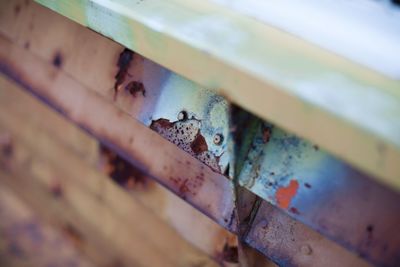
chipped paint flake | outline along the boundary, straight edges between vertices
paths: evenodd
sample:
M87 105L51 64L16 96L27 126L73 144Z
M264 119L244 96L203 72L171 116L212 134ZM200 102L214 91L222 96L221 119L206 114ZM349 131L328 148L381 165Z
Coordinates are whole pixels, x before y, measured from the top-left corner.
M296 194L299 187L299 184L297 180L293 179L292 179L287 187L282 187L277 190L275 195L277 203L280 207L284 209L288 209L292 200L292 199Z

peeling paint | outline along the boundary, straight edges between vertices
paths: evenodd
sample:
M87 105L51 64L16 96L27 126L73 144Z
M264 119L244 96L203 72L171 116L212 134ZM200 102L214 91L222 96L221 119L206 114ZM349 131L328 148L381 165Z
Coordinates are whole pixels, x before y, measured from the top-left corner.
M170 122L169 120L165 119L159 119L151 123L150 128L155 131L168 140L173 143L186 152L195 157L199 160L204 163L208 166L213 170L220 173L221 172L219 164L219 156L214 155L211 151L208 150L208 146L204 137L200 131L201 125L201 121L194 118L189 119L185 119L174 122Z
M275 194L276 199L278 206L284 209L290 208L289 207L293 197L295 196L299 187L299 184L297 180L293 179L292 179L287 187L282 187L277 190Z
M207 145L207 149L209 153L203 153L204 160L208 161L206 154L209 154L210 158L213 156L218 157L218 165L222 172L226 169L231 155L227 150L227 143L229 132L229 122L228 118L229 112L229 106L226 99L216 94L213 91L200 86L171 72L163 84L156 104L151 114L151 119L145 124L150 126L153 121L165 119L172 123L178 121L185 122L196 120L202 122L199 124L195 122L199 130ZM151 95L150 88L149 90L149 96Z

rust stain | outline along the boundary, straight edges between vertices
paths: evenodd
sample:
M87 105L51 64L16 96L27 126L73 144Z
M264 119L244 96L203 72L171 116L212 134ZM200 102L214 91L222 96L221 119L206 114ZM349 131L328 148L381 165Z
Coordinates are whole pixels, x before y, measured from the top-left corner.
M188 179L185 179L181 185L180 185L179 189L179 193L184 196L186 193L190 191L189 187L188 186Z
M264 143L268 143L271 137L271 128L266 127L264 126L262 130L262 138Z
M297 208L293 207L291 207L290 209L290 213L291 211L294 215L295 214L299 215L300 213Z
M11 240L7 246L7 250L9 254L10 253L11 256L16 257L22 259L24 259L26 256L26 252L23 248L19 243L19 242L13 240L12 242Z
M15 152L14 145L13 141L10 134L8 133L0 133L0 155L4 158L0 159L0 167L2 167L8 170L11 170L13 165L12 160Z
M227 243L226 243L222 251L222 257L223 261L231 263L238 263L238 247L236 246L232 246Z
M195 176L195 177L190 179L186 178L185 179L177 177L169 177L170 181L174 182L174 188L177 188L177 193L181 198L186 199L188 195L192 196L196 196L203 184L205 179L204 177L204 173L200 173L200 174Z
M18 15L19 14L21 10L21 6L17 4L14 8L14 12L17 17Z
M232 263L238 263L238 241L237 236L224 229L221 229L217 232L216 232L213 238L213 246L215 251L212 257L218 262L220 266L226 266Z
M115 75L114 94L114 101L115 101L119 90L121 86L124 82L125 81L128 74L128 70L130 66L133 59L134 52L130 50L125 48L120 54L118 59L117 66L119 69L116 75Z
M200 134L198 134L193 142L192 142L190 146L192 150L196 155L201 153L204 152L208 151L208 147L205 138Z
M56 198L59 198L63 196L63 189L60 183L55 181L56 182L53 182L50 186L50 191L52 195Z
M154 120L151 126L149 127L153 129L153 130L155 129L157 131L156 127L159 126L159 127L167 129L173 127L173 123L172 123L167 119L159 119L155 121Z
M55 67L60 68L62 67L63 63L63 58L60 52L56 52L53 58L53 61L52 62Z
M131 81L125 86L125 90L126 90L134 97L136 97L138 93L142 93L143 97L145 97L145 88L142 82L135 81Z
M102 171L112 178L115 182L129 190L140 188L144 189L148 189L151 181L146 175L131 164L106 147L104 146L100 146L101 164Z
M9 144L6 144L1 147L1 151L3 155L4 156L8 158L11 158L13 154L13 147L11 143L7 143Z
M71 224L67 223L62 227L62 231L67 238L72 242L74 246L81 249L84 243L84 237L82 233L76 228Z
M370 224L369 225L368 224L366 228L367 236L365 242L365 244L367 247L372 245L373 239L374 226Z
M288 209L292 200L292 199L296 194L299 187L299 184L297 180L293 179L292 179L287 187L282 187L277 190L275 194L275 196L278 206L284 209Z
M13 141L10 134L8 133L1 133L0 136L0 153L7 159L9 159L13 157L14 152L14 148Z

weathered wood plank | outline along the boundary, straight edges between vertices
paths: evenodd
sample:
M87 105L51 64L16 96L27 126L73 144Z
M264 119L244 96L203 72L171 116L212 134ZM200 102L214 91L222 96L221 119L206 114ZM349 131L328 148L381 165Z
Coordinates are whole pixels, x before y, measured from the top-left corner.
M9 39L16 45L28 50L51 64L55 64L81 83L82 84L100 92L108 92L112 95L114 81L114 77L117 71L116 65L119 53L124 49L121 45L71 21L61 17L55 13L50 11L46 8L37 4L31 0L6 0L0 2L0 32Z
M53 105L68 118L94 134L100 140L119 149L120 153L128 156L128 160L159 181L181 197L198 208L223 226L233 229L235 224L231 224L231 216L233 209L233 196L231 182L224 176L213 171L208 167L146 127L123 112L91 90L84 87L61 71L20 48L14 46L8 41L0 37L0 59L2 63L3 73L7 73L21 84ZM23 57L24 64L18 64ZM211 181L202 183L203 179ZM32 75L32 70L35 70L35 75Z
M14 267L19 266L35 267L40 266L73 266L88 267L95 266L82 255L76 248L73 241L66 231L62 229L57 229L44 222L17 196L0 180L0 245L0 266Z
M144 174L140 174L141 176L138 184L126 188L133 197L157 216L170 225L186 240L206 253L211 257L223 262L223 251L226 244L235 247L237 244L236 236L224 229L195 209L173 194ZM18 131L30 136L40 137L42 135L46 136L50 135L59 146L65 146L75 152L80 159L85 161L93 167L97 167L100 163L100 168L106 171L107 167L102 155L98 150L97 142L79 129L74 125L69 123L63 118L46 107L26 92L19 89L13 90L9 90L5 88L0 88L0 110L10 118L14 123L18 123ZM46 150L48 143L41 143L42 138L38 138L39 146ZM119 163L130 164L120 158ZM63 156L58 155L62 162ZM134 174L141 173L136 170ZM112 166L116 168L119 166Z
M177 233L163 223L152 213L136 202L109 179L79 159L78 155L66 147L59 146L52 136L44 132L39 135L32 135L26 130L30 125L25 125L21 119L16 116L10 117L1 112L0 119L3 131L8 130L12 137L12 155L1 155L4 175L9 177L3 178L6 182L35 205L38 210L58 225L71 224L85 235L91 245L84 251L93 257L102 257L111 262L121 257L122 262L134 262L143 266L189 266L197 262L201 262L212 265L212 261L205 255L190 247L188 243L182 240ZM97 247L101 250L101 244L105 245L103 249L107 250L109 246L115 246L116 251L107 256L97 252ZM13 88L8 84L6 88ZM157 257L151 256L157 253Z
M49 110L49 108L41 104L29 94L19 89L10 90L4 87L0 89L0 105L3 111L11 118L25 118L21 131L25 131L33 136L45 133L50 135L57 141L66 145L75 152L76 152L79 158L93 165L97 164L99 155L98 154L98 143L99 142L82 131L75 125L67 123L67 121L58 114Z

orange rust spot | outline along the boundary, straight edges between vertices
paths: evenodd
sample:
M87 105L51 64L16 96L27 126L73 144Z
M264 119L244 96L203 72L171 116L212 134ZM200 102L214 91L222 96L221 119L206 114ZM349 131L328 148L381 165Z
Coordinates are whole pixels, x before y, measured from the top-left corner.
M298 181L293 179L293 181L292 179L287 187L282 187L277 190L275 194L275 197L277 201L278 206L284 209L290 208L289 207L292 199L296 194L299 187L299 185Z

